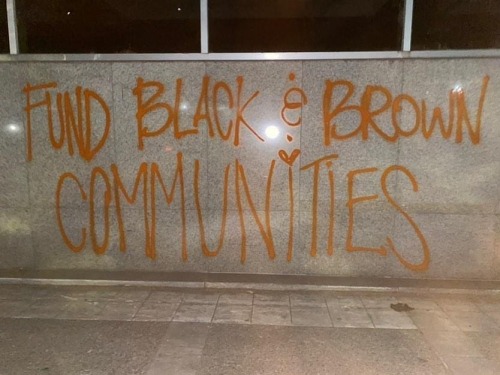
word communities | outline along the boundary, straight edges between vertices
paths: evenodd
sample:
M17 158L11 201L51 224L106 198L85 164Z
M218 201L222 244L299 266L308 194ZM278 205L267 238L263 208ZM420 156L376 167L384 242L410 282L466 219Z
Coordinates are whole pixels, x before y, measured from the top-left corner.
M142 163L137 170L133 184L125 186L118 166L113 164L108 171L99 166L92 169L88 187L82 184L89 179L69 172L61 174L56 187L56 211L58 227L67 246L74 252L81 252L89 242L95 254L103 254L110 248L111 216L116 217L119 235L119 246L122 251L127 251L127 236L123 207L141 208L143 213L145 254L153 260L157 255L156 233L161 230L157 224L157 211L162 201L167 207L176 202L180 208L177 225L180 229L180 253L183 260L188 261L190 249L200 249L206 257L216 257L223 247L227 228L228 210L237 210L241 235L240 254L241 262L245 263L247 255L247 232L249 216L245 214L245 210L250 213L264 243L270 260L285 254L288 261L292 261L294 250L294 219L296 214L295 189L297 176L291 167L274 159L268 165L266 187L261 187L249 180L248 166L236 159L221 171L224 177L220 215L219 235L216 246L210 247L207 235L207 220L201 197L200 174L201 162L195 159L192 165L186 165L183 153L178 152L174 165L165 166L154 163ZM406 167L394 165L383 170L373 167L348 171L346 181L348 194L345 206L348 210L348 221L346 251L351 252L361 251L373 252L385 257L392 252L406 268L415 271L424 271L429 267L430 255L426 240L415 221L399 205L389 187L388 180L391 175L400 173L416 193L419 188L415 177ZM387 246L369 247L357 246L354 234L356 225L356 207L372 204L384 199L413 229L422 251L421 263L413 263L405 259L395 247L392 239L387 235ZM310 188L313 194L310 256L318 254L318 227L321 221L328 221L328 243L326 252L329 256L334 254L336 184L335 165L338 155L330 154L302 167L300 173L310 174ZM61 198L68 189L72 189L80 195L82 202L88 206L88 224L76 235L68 232L62 214ZM275 195L287 195L289 225L288 234L288 246L285 250L276 247L273 235L271 204ZM355 194L358 179L368 175L379 177L381 194L363 195L359 196ZM189 204L196 207L200 244L188 243L186 209ZM288 168L288 193L274 189L277 168ZM318 209L318 195L326 187L329 198L329 213L326 218ZM255 198L259 189L264 189L264 213L258 212ZM187 188L193 192L193 202L187 202ZM228 194L235 196L235 206L230 208ZM103 208L103 220L97 220L97 210ZM171 176L170 181L164 180L166 175ZM194 171L186 174L186 170Z

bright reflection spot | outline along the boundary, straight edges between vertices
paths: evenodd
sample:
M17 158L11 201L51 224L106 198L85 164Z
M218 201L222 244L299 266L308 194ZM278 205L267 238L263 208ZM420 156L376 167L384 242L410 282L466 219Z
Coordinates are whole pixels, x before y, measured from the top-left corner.
M67 15L70 15L72 13L69 11L68 10Z
M265 131L266 136L270 139L273 139L277 138L280 132L278 127L271 125L266 128Z
M181 10L180 6L179 8L177 8L178 11L182 11Z
M460 83L457 83L454 87L453 92L458 93L462 92L463 90L463 89Z
M11 133L17 133L21 131L21 127L19 125L15 124L9 124L6 126L6 130Z
M185 111L189 108L188 103L184 103L186 102L182 103L181 104L180 106L181 110Z
M279 58L279 53L264 53L264 59L269 60L275 60Z

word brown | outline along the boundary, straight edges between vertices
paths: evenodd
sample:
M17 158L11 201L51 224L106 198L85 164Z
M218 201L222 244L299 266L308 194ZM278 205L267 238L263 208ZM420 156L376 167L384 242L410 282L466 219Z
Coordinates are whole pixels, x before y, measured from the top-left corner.
M402 137L412 137L420 131L425 139L431 138L435 132L438 125L442 137L449 140L453 135L456 143L463 142L463 134L466 129L472 143L479 145L482 115L489 80L489 76L484 76L476 116L475 122L472 121L467 108L464 89L453 89L449 91L448 125L446 125L442 109L438 107L434 108L428 122L429 117L426 100L419 102L408 94L393 95L386 87L369 85L365 87L359 104L352 104L351 100L355 92L355 85L348 81L333 81L327 80L323 99L324 129L324 144L328 146L334 140L342 141L359 136L364 140L369 140L370 131L388 142L395 142ZM339 115L352 112L359 115L359 125L352 131L342 133L342 124L334 122ZM392 134L385 132L378 122L377 117L387 112L391 114ZM373 109L372 104L376 95L384 97L384 102L380 107ZM339 91L345 91L344 97L337 101L334 94ZM403 115L413 120L409 125L402 122ZM331 105L335 101L339 103L335 105Z

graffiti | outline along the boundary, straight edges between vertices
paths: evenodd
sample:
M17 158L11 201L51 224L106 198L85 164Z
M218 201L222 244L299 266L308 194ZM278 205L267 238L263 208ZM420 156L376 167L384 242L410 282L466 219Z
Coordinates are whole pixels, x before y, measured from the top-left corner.
M27 160L31 161L33 157L31 134L32 132L32 111L40 107L45 107L50 143L55 150L61 149L66 145L70 156L74 156L74 146L78 149L79 155L85 160L89 162L97 155L107 141L111 124L111 117L109 107L102 97L95 92L89 89L82 89L82 87L77 87L75 91L76 101L76 115L69 91L56 93L57 113L59 120L59 138L56 139L55 131L56 133L52 104L54 99L52 89L57 88L57 83L51 81L51 83L32 86L28 84L23 90L26 96L26 105L25 109L27 121ZM105 121L104 132L98 143L93 147L91 143L92 129L92 122L91 118L92 108L92 102L94 102L101 108L105 115ZM44 100L33 103L31 100L33 92L43 90L44 96Z
M308 101L307 97L304 91L299 88L295 87L290 89L284 94L283 101L283 106L281 112L281 118L287 125L292 126L300 126L302 123L302 118L300 114L303 106L307 105ZM289 119L288 115L286 114L291 111L296 112L296 120L294 121ZM291 72L289 76L290 81L295 81L295 75ZM292 97L297 96L300 98L298 101L294 101Z
M394 142L403 137L408 138L417 134L419 129L426 140L434 135L438 123L443 138L450 139L455 128L455 143L463 142L464 125L473 144L480 144L481 119L489 80L489 76L485 76L482 83L481 93L478 105L475 124L471 121L466 104L466 99L464 90L451 89L449 93L448 127L446 127L443 112L439 107L433 109L429 125L427 121L427 105L424 99L420 104L412 96L405 94L394 96L388 89L382 86L366 86L364 90L359 104L349 104L355 92L355 87L353 83L348 81L333 81L327 80L323 101L324 123L324 143L327 147L334 140L344 141L360 135L366 141L373 133L388 142ZM335 123L336 117L346 112L354 112L358 114L360 119L358 126L350 132L342 134L339 129L343 125ZM403 103L407 103L414 120L411 130L404 130L397 115L402 113ZM377 117L386 112L390 112L394 134L387 134L377 123ZM344 88L346 92L338 104L332 108L332 103L338 88ZM385 100L383 105L376 109L372 109L372 103L376 95L383 96Z
M462 143L468 139L473 147L481 142L482 115L490 77L484 76L474 116L464 90L450 90L448 94L448 109L430 108L425 99L419 101L406 93L396 95L382 85L369 85L361 89L358 103L354 100L357 89L352 81L325 79L321 110L324 118L321 124L323 156L306 164L300 162L303 152L300 148L280 149L268 160L265 185L256 186L251 177L252 165L236 156L222 167L222 202L217 211L220 223L214 242L203 200L200 172L205 166L206 160L188 159L182 150L176 150L175 163L166 164L158 160L142 162L137 170L132 184L125 184L120 165L92 166L89 178L78 171L68 171L61 174L55 184L56 224L66 247L77 254L90 247L97 255L105 254L112 245L112 226L117 225L119 250L128 251L127 233L124 207L133 207L143 214L144 255L152 259L157 258L158 203L179 204L180 257L186 262L197 248L207 258L217 257L224 247L227 233L229 212L237 212L238 228L241 237L239 253L241 264L247 261L249 219L256 227L270 261L282 256L289 262L294 261L297 208L297 179L309 181L306 187L312 194L309 256L315 257L321 252L329 256L335 255L335 236L338 229L335 220L339 199L336 194L339 184L347 187L347 197L341 208L347 208L347 218L345 252L369 252L385 257L391 255L408 270L420 272L429 269L431 253L424 234L417 223L398 201L388 182L391 175L398 175L401 184L407 183L415 194L419 193L418 178L404 165L389 165L384 168L373 166L349 170L344 180L336 174L336 165L343 155L331 152L332 142L344 142L354 138L367 142L375 136L389 143L420 135L426 140L433 138ZM234 148L243 147L242 132L247 132L256 143L265 144L266 140L247 117L246 111L254 105L261 92L247 90L244 77L237 76L234 82L216 81L206 75L203 80L193 117L180 119L181 101L185 87L184 79L178 78L172 86L138 77L131 93L135 100L135 119L129 120L137 129L137 151L144 152L150 139L163 137L169 130L175 140L201 136L200 128L205 126L209 141L216 139ZM57 81L24 86L27 139L27 161L37 158L32 143L32 128L46 126L47 139L52 149L91 163L107 143L113 125L110 108L102 97L90 88L76 87L73 92L59 90ZM421 252L410 261L396 245L391 233L387 234L385 243L369 247L358 245L355 237L358 209L383 201L410 226ZM295 86L284 92L278 115L286 128L295 129L303 126L303 109L313 105L302 88ZM82 204L88 208L88 218L77 232L70 230L62 212L62 195L69 191L79 196ZM286 198L288 222L286 248L277 247L272 219L272 202L277 197ZM199 244L188 243L187 207L195 207ZM357 194L360 178L368 176L375 177L379 185L379 194ZM318 227L326 223L326 249L320 249ZM286 190L275 188L277 172L286 176ZM379 123L381 114L390 114L391 133ZM224 118L230 120L223 124L219 104L222 97L226 104ZM287 79L291 85L296 85L296 75L291 71ZM259 209L255 195L263 196L263 210ZM293 132L285 133L286 143L294 142ZM97 110L103 123L96 124L93 115ZM170 102L164 98L169 89L175 98ZM345 113L355 114L348 124ZM104 210L97 221L97 208ZM320 208L320 190L324 195ZM96 135L96 127L102 130ZM230 202L230 194L236 198ZM185 191L193 192L191 197Z
M165 91L165 87L162 83L153 81L144 82L143 78L138 78L136 88L132 91L137 97L137 104L138 146L139 150L144 150L144 137L155 137L163 133L173 124L174 138L179 139L198 134L201 121L206 123L211 138L218 136L224 140L229 140L232 136L234 147L240 145L240 133L243 126L249 130L259 141L265 141L252 127L245 118L245 110L260 93L255 91L245 102L242 98L244 78L239 75L236 80L236 96L226 82L218 82L213 86L212 93L213 119L210 115L209 96L210 77L205 75L196 111L193 117L192 128L180 131L179 117L180 99L182 93L183 79L176 79L176 98L173 106L166 102L158 101ZM220 90L225 92L230 103L231 109L236 101L235 119L230 122L225 133L220 122L218 112L217 101ZM157 131L148 131L148 127L142 122L147 114L159 110L164 110L166 117L165 123ZM144 100L144 91L152 87L156 88L156 92L146 100ZM214 131L214 122L217 131Z

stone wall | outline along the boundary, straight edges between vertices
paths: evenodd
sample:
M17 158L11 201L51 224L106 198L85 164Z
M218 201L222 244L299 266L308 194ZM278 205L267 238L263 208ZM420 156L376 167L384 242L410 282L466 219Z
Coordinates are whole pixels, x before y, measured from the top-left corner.
M500 62L495 59L454 59L446 60L299 61L285 62L0 63L0 148L2 173L0 179L0 269L63 269L219 272L427 278L500 279Z

